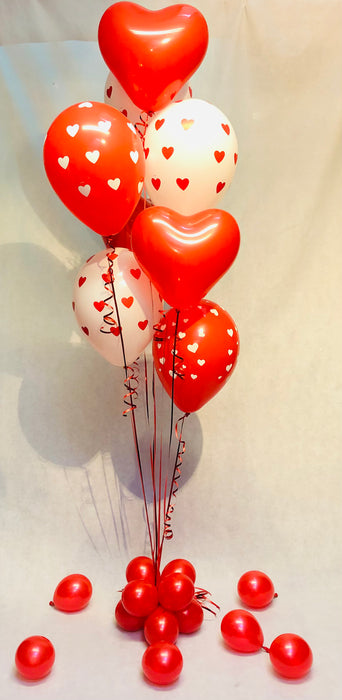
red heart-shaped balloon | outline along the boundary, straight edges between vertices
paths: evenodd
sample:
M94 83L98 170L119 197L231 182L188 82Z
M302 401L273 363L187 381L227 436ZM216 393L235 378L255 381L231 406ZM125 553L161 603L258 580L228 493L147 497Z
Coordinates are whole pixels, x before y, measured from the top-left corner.
M131 242L133 252L143 269L167 303L178 309L197 303L227 270L233 262L239 249L240 235L238 226L234 218L225 210L211 209L188 216L183 216L172 210L164 207L152 207L140 213L133 224Z
M99 47L105 62L131 99L142 111L156 111L165 107L193 74L204 58L208 43L208 28L205 18L197 9L189 5L177 4L155 11L148 10L141 6L130 2L117 2L106 10L101 19L98 32Z
M197 411L222 388L233 371L237 361L239 346L238 334L234 321L228 313L215 303L203 299L200 304L178 311L170 309L158 326L154 337L153 348L153 357L158 376L167 392L179 409L186 413Z

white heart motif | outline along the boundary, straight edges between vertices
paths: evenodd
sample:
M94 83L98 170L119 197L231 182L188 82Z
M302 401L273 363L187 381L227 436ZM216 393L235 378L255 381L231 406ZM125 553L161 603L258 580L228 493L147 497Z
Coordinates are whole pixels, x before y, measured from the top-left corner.
M160 364L164 365L165 361L165 357L163 357L159 359Z
M108 120L100 120L98 123L98 127L100 131L107 132L108 132L111 126L111 122Z
M139 152L137 151L130 151L130 157L132 161L136 164L138 162L139 156Z
M79 129L79 124L75 124L73 125L68 125L66 129L67 132L69 136L73 137L78 133Z
M192 374L190 375L192 379L196 379L197 377L197 375L196 374Z
M140 181L138 184L137 190L138 188L138 194L140 194L143 188L143 183L144 185L143 181Z
M99 158L100 156L100 152L97 150L93 150L95 151L89 151L85 153L86 158L93 164L95 164Z
M92 108L92 103L88 102L83 102L78 105L79 108Z
M80 185L78 188L79 191L83 196L88 197L89 194L91 190L91 188L89 184L83 185L85 186Z
M63 156L65 157L59 157L58 160L59 165L64 169L65 169L68 167L69 163L69 157L67 156Z
M229 372L231 370L232 366L232 364L230 364L226 366L226 371Z
M121 183L120 179L118 178L114 178L116 179L109 179L107 182L107 183L113 190L117 190L119 187Z
M169 370L169 374L172 378L176 378L177 376L176 372L173 372L173 370Z
M227 329L227 332L230 337L234 336L233 335L233 329Z
M200 366L203 366L205 364L205 360L203 359L198 359L197 362Z
M189 344L187 347L187 348L190 352L195 353L196 353L196 352L198 348L198 344L196 343L192 344L193 345Z
M217 316L219 315L217 309L210 309L210 312L216 316Z
M130 122L128 122L127 125L130 130L135 134L137 133L135 128L133 124Z
M231 355L233 352L233 350L229 349L228 351L228 355Z
M179 339L183 339L186 335L187 334L183 332L179 332L178 335Z
M203 328L200 328L198 334L199 336L203 338L204 336L205 338L205 333Z

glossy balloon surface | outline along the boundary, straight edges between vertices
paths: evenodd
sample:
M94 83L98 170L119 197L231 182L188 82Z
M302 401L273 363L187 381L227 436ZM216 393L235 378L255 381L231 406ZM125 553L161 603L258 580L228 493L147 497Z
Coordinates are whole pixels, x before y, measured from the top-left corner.
M179 625L176 616L171 612L164 609L160 606L158 606L145 621L144 630L145 638L149 645L158 642L165 641L171 643L175 643L178 637L179 631Z
M142 580L135 580L128 582L122 592L122 603L128 614L140 617L146 617L158 606L158 595L157 588L152 584Z
M89 579L82 574L71 574L62 579L56 588L53 598L53 605L60 610L67 612L73 612L78 611L86 607L88 604L92 595L92 585Z
M156 583L155 582L155 572L153 562L151 558L146 556L138 556L131 560L128 565L126 569L126 577L127 581L138 580L144 580L152 584Z
M194 598L187 607L183 610L176 613L177 618L179 626L179 632L183 634L190 634L195 632L201 627L203 620L204 615L202 605Z
M229 647L236 651L246 653L256 652L262 647L264 639L262 630L256 618L250 612L240 609L236 609L227 613L222 620L221 625L221 632L224 640Z
M135 105L146 112L157 111L169 104L176 94L189 79L201 63L206 53L208 42L208 27L203 15L195 8L189 5L178 4L152 11L132 2L116 2L104 12L99 25L98 36L99 47L105 62Z
M296 679L303 677L309 672L313 662L313 655L310 647L306 641L301 637L295 634L287 633L278 636L272 643L269 650L270 658L272 664L276 671L285 678Z
M15 657L15 664L18 671L26 680L38 680L46 676L50 671L53 665L55 658L55 650L50 640L43 636L37 635L26 638L17 649Z
M115 609L115 618L117 623L120 627L126 631L132 632L137 631L143 629L146 619L147 618L129 614L125 609L123 605L121 599L117 605Z
M183 663L182 655L179 649L176 645L165 642L159 642L149 646L143 655L142 664L143 671L148 680L153 683L159 685L167 685L176 681L182 671Z
M160 604L166 609L174 611L181 610L188 606L194 596L195 591L193 582L187 575L176 572L161 578L158 588L158 592Z
M240 578L237 585L238 594L242 601L248 606L254 608L262 608L268 605L272 601L275 596L274 586L268 575L258 570L252 570L244 573Z
M186 559L179 558L170 561L166 565L162 571L161 577L167 576L168 574L175 573L181 573L187 575L195 584L196 576L196 572L194 566Z

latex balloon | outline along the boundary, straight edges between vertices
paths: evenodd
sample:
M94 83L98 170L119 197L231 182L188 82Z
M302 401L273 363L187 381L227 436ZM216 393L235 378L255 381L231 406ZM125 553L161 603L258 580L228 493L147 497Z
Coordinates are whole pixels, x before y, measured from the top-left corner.
M258 651L262 647L264 639L263 633L257 620L252 614L245 610L236 609L229 612L223 617L221 624L221 632L225 642L232 649L239 652L250 653Z
M238 594L242 601L248 606L254 608L262 608L268 605L277 595L275 593L274 586L270 578L263 572L256 570L252 570L244 573L240 578L237 585Z
M50 671L55 660L55 650L50 640L43 636L35 635L27 638L20 644L16 651L15 658L15 664L18 671L26 680L38 680L46 676Z
M91 344L105 359L117 366L124 366L133 362L149 343L153 335L153 326L160 318L162 305L158 294L138 264L132 252L123 248L102 250L90 258L78 273L74 286L73 307L77 321L83 333Z
M286 678L293 679L297 679L302 677L308 673L313 663L313 655L310 647L306 641L301 637L295 634L287 633L278 636L271 644L269 651L271 663L278 673Z
M138 556L131 560L128 565L126 569L126 577L127 581L136 580L144 580L150 583L155 584L155 572L153 563L152 559L146 556Z
M161 606L168 610L176 611L181 610L188 606L194 597L195 591L193 582L186 574L175 572L161 578L158 588L158 595Z
M104 95L104 102L110 105L123 113L137 128L137 132L143 136L148 123L151 119L150 114L153 116L155 112L151 113L142 112L132 101L116 78L110 71L105 84ZM188 99L192 97L192 89L187 82L173 98L173 101Z
M183 634L191 634L197 631L201 627L203 620L204 615L202 605L194 598L187 607L181 611L176 612L176 615L179 626L179 632Z
M189 413L198 410L216 394L224 385L236 366L239 346L238 332L231 316L216 304L208 300L203 300L198 305L181 310L178 315L176 309L170 309L160 323L154 337L153 348L153 356L157 374L170 397L172 396L175 404L182 412Z
M183 660L182 655L179 649L176 645L165 642L158 642L149 646L144 653L142 661L142 668L145 675L150 682L159 685L166 685L172 683L177 680L182 670L183 664Z
M143 580L135 580L127 583L122 592L122 603L126 611L131 615L139 617L145 617L151 614L158 604L158 594L157 589L154 585Z
M152 206L151 202L145 198L146 197L141 196L136 207L133 212L130 218L124 227L117 233L107 237L106 236L102 236L105 246L109 248L118 247L123 247L131 250L131 236L132 228L133 224L139 213L140 213L145 209Z
M234 130L227 116L215 106L205 101L195 98L170 105L156 115L147 127L145 141L146 168L145 173L145 188L153 204L170 208L184 215L190 215L216 206L229 187L234 176L238 157L238 145Z
M238 226L234 218L228 212L218 209L211 209L189 216L183 216L172 210L164 207L152 207L141 212L133 223L131 241L132 249L140 265L168 304L178 309L198 303L214 284L229 268L237 255L240 243L240 235Z
M117 623L120 627L126 631L132 632L140 630L144 628L146 617L141 617L129 614L125 609L123 605L121 599L117 605L115 609L115 618Z
M179 558L170 561L164 568L162 572L161 577L167 576L172 573L179 573L186 574L195 584L196 577L196 573L195 569L191 563L185 559Z
M137 204L143 187L145 164L141 141L133 125L122 113L108 105L97 102L83 102L72 106L63 111L54 121L48 130L44 146L44 163L47 176L54 190L71 212L94 231L102 236L109 236L121 230L127 222Z
M98 43L104 60L134 104L146 112L159 110L167 105L198 68L206 53L208 42L208 26L203 16L195 7L180 4L153 11L131 2L117 2L106 10L101 19L98 32Z
M165 610L159 605L147 618L144 625L144 636L149 645L158 642L165 641L171 643L175 643L178 637L179 632L179 628L176 616L172 612Z
M78 611L87 606L92 595L92 585L89 579L85 576L81 574L71 574L62 579L56 588L53 598L50 604L63 611L68 612L73 612Z

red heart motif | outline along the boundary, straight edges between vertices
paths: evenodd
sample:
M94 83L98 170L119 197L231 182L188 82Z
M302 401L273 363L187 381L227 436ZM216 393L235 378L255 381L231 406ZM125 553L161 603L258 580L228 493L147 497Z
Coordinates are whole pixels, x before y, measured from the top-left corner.
M85 282L86 281L86 277L81 276L78 281L78 282L79 287L83 287L82 286Z
M216 192L218 193L225 187L226 183L224 182L219 182L216 187Z
M230 135L230 126L228 124L224 124L222 123L221 125L223 129L226 133L228 135Z
M214 156L217 162L220 163L223 159L225 156L225 152L223 151L215 151L214 154Z
M88 336L89 336L89 331L87 327L86 326L82 326L81 328L84 333Z
M240 238L239 228L234 218L224 210L211 209L188 216L183 216L168 208L156 206L142 211L135 220L132 229L132 250L140 265L166 302L177 309L197 303L227 270L235 259L239 248Z
M125 297L121 298L121 301L123 305L127 308L130 308L132 305L134 301L134 297L132 296L128 297Z
M162 153L165 158L168 159L171 157L174 152L174 148L172 147L163 147L162 149Z
M103 281L107 284L112 283L110 282L114 281L114 277L109 273L103 273L102 276Z
M155 123L155 129L158 130L159 130L164 123L165 123L165 119L164 118L162 119L157 119Z
M100 50L105 62L131 99L140 109L149 112L163 109L197 69L205 56L208 43L208 28L204 16L195 8L189 5L176 4L162 9L153 11L131 2L116 2L105 11L99 24L98 39Z
M130 272L133 277L137 280L140 278L141 274L141 269L139 268L135 269L131 269Z
M74 312L75 310L75 305L76 307L74 300L72 303L72 308Z
M146 318L146 320L138 322L138 326L141 330L145 330L145 328L146 328L148 324L148 320Z
M238 158L238 154L236 153L234 153L234 162L236 165Z
M95 301L93 305L97 311L102 312L105 306L105 302L103 301L98 301L100 302Z
M115 336L119 336L121 332L121 326L113 326L110 328L110 332Z
M147 158L149 154L149 148L144 148L145 159L147 159Z
M180 179L182 178L177 178L176 181L177 184L180 189L184 191L188 187L189 183L189 179L188 178Z
M110 98L112 93L112 86L109 86L106 91L107 97Z
M180 311L177 324L177 335L175 340L175 329L177 318L177 312L174 308L169 310L157 328L153 344L153 357L158 376L167 392L179 409L186 413L196 411L212 398L224 385L232 373L237 361L239 346L238 332L230 315L220 307L204 298L199 304Z
M152 178L151 180L153 187L157 190L159 190L161 184L161 180L158 178Z

